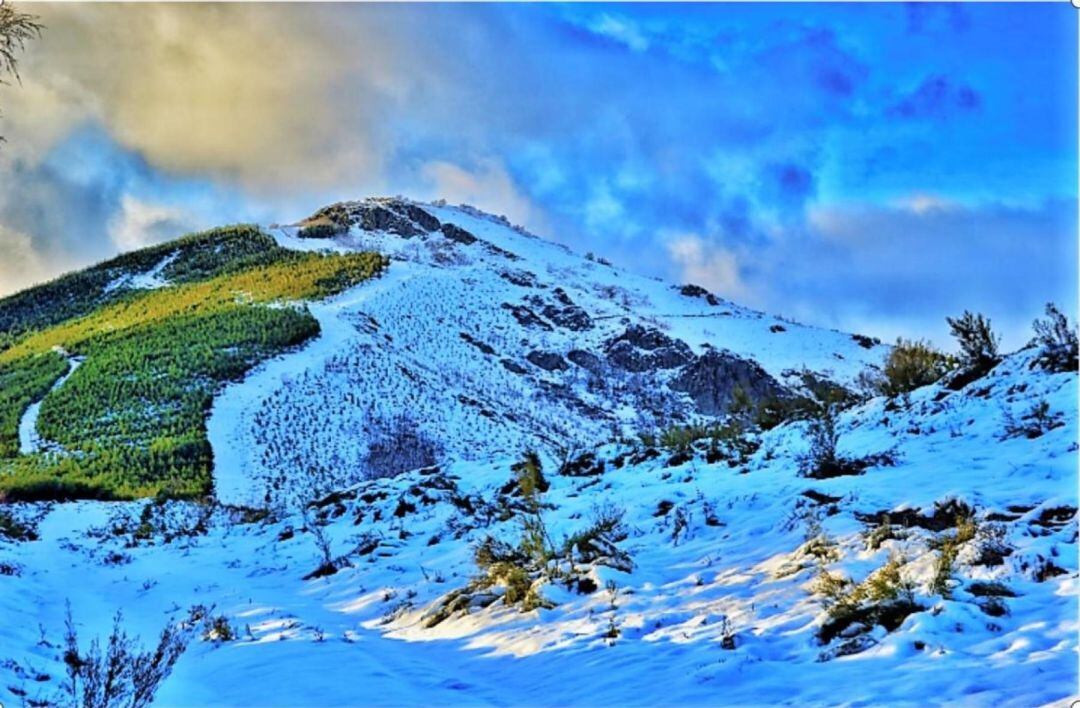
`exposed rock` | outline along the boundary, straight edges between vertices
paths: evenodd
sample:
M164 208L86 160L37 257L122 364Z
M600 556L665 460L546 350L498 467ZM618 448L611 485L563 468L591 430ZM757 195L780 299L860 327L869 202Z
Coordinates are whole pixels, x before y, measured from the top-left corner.
M398 212L404 212L406 216L421 227L424 231L431 232L440 230L441 224L439 220L422 208L414 204L407 202L396 202Z
M467 245L475 243L478 239L470 232L462 228L450 223L445 223L441 225L441 232L448 238L456 242Z
M510 311L514 318L524 327L533 327L543 329L549 331L553 330L553 326L526 307L521 305L513 305L509 303L503 303L501 307Z
M718 415L726 412L734 400L736 388L740 388L752 402L790 397L789 392L753 360L744 359L728 352L710 350L685 367L669 385L672 390L685 392L692 398L698 412L707 415Z
M574 331L583 331L593 328L592 318L568 296L565 291L560 288L555 288L553 294L557 303L545 302L540 296L531 296L528 300L531 304L540 309L543 316L558 326Z
M858 334L852 334L851 337L859 346L866 349L870 349L881 343L879 338Z
M511 359L501 359L500 362L504 368L513 373L522 375L527 373L527 369Z
M605 472L605 461L597 459L596 455L592 452L586 452L575 458L566 462L559 470L559 474L563 476L574 477L587 477L600 475Z
M717 306L721 304L719 299L714 295L702 287L694 284L685 284L679 288L680 294L689 297L698 297L705 298L709 305L713 306Z
M691 362L694 357L693 352L686 343L671 338L658 330L637 325L632 325L621 335L607 342L606 347L607 358L615 366L631 372L640 372L675 368Z
M504 271L499 274L504 280L521 287L528 287L533 288L538 286L535 274L528 271Z
M313 222L328 222L340 228L356 226L366 231L378 231L395 234L407 238L424 234L439 229L441 225L437 219L419 206L400 199L379 198L355 202L344 202L325 207L314 214L309 220Z
M597 355L584 350L577 349L569 351L566 356L571 362L582 368L594 373L600 371L603 365L601 360Z
M550 371L562 371L568 369L569 365L562 356L554 352L532 351L525 356L531 363L540 368Z
M489 242L481 240L484 247L492 254L501 256L509 260L514 261L521 260L521 257L514 253Z
M461 339L477 348L485 354L492 355L496 353L495 349L489 345L475 338L467 332L460 332L459 335Z

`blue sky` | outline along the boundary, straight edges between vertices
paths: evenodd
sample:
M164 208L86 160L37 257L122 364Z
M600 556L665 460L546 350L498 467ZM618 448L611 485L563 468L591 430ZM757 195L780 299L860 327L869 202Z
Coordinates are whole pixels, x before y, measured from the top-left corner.
M0 89L6 145L0 152L0 250L0 294L134 246L226 221L293 221L329 201L383 193L463 201L506 215L534 231L650 275L699 283L737 301L813 323L892 338L901 334L948 343L944 317L970 307L988 313L1014 346L1021 345L1043 302L1056 299L1075 313L1077 257L1077 17L1067 2L1042 4L414 5L31 5L49 27L23 63L23 85Z

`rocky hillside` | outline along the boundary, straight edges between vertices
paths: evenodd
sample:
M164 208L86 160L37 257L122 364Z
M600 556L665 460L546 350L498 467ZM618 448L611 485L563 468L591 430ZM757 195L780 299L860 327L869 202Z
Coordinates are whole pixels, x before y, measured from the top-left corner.
M6 338L0 353L1 471L10 497L0 510L0 704L63 704L208 705L479 704L893 704L1043 705L1077 694L1077 378L1075 360L1038 344L971 365L929 356L934 384L881 371L890 348L860 336L806 327L739 307L696 287L644 279L563 249L470 208L374 199L330 206L295 226L208 233L109 263L0 303ZM103 704L101 676L111 654L123 668ZM42 293L88 282L58 311ZM871 396L865 386L884 375L906 391ZM157 496L126 501L35 501L52 498Z
M251 503L255 477L283 478L299 466L325 477L327 489L363 476L392 474L443 460L484 460L532 449L558 454L676 424L721 418L734 404L776 410L840 386L851 387L860 372L879 363L888 349L865 337L807 327L739 307L691 284L676 286L630 274L594 258L583 257L475 210L380 199L334 205L318 212L300 226L272 230L280 247L337 254L372 251L389 256L391 264L379 281L310 308L323 333L313 345L269 364L216 399L208 429L218 458L218 498L239 503Z

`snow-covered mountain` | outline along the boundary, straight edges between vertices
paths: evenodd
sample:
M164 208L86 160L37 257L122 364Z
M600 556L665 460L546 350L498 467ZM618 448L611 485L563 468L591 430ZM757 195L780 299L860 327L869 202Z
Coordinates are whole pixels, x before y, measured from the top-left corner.
M851 396L863 371L879 367L890 349L862 336L804 326L740 307L698 288L642 278L558 246L470 208L375 199L329 206L298 225L265 229L287 251L382 254L390 260L380 274L324 298L279 298L271 307L300 309L318 321L318 333L216 386L205 419L216 499L7 504L0 527L0 703L68 702L63 687L72 664L64 617L69 612L82 660L91 637L106 638L120 609L125 632L152 648L161 629L185 618L191 641L156 691L160 705L579 704L894 704L1037 705L1067 701L1077 690L1077 373L1045 371L1034 347L1015 352L974 380L945 380L893 398ZM108 266L99 286L128 298L175 287L169 276L190 254L168 244L130 267ZM806 465L823 423L794 412L840 399L844 412L830 418L842 471L820 475ZM44 400L26 400L20 421L33 432L50 396L79 381L101 353L89 347L85 365L58 370Z
M466 207L422 206L396 199L376 199L330 206L306 221L325 228L281 227L271 230L280 245L289 249L345 252L374 251L390 256L391 265L379 281L310 307L323 332L314 344L268 365L218 397L208 426L215 453L218 498L235 503L251 503L255 476L278 475L299 467L336 477L345 469L359 474L384 471L368 463L371 445L412 430L432 459L481 460L517 455L526 448L555 453L727 411L738 387L753 401L806 395L829 383L851 386L860 371L880 363L886 348L865 337L807 327L740 307L689 283L679 286L644 278L528 234L500 219ZM330 238L299 238L309 230Z

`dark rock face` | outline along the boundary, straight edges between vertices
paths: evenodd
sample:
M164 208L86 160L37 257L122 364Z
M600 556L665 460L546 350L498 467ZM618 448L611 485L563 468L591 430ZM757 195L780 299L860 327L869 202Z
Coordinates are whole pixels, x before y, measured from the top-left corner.
M544 301L540 296L529 296L528 302L541 310L541 314L548 320L558 326L574 331L583 331L593 328L593 323L591 317L567 295L565 291L560 288L555 288L552 293L555 299L554 303Z
M425 234L439 229L441 225L439 220L420 207L400 199L373 199L360 202L345 202L332 205L319 210L311 217L310 221L325 220L345 229L353 225L367 231L380 231L394 234L407 238Z
M563 371L569 368L569 365L563 357L557 353L540 351L532 351L525 356L531 363L540 368L550 371Z
M402 202L399 211L403 211L408 218L420 226L424 231L431 232L439 230L441 226L440 221L435 217L422 208L410 203Z
M705 298L709 305L716 306L720 305L720 300L714 295L701 286L690 284L685 284L678 289L682 295L689 297L700 297Z
M571 351L565 356L574 364L591 372L599 372L602 368L602 361L597 355L584 350L576 349Z
M503 303L501 307L510 311L512 315L518 322L521 326L543 329L548 331L552 331L553 327L543 319L536 315L533 311L526 307L519 305L514 305L507 303Z
M586 477L602 475L605 471L605 462L602 460L598 460L595 454L591 452L587 452L582 454L574 459L567 462L560 468L559 474L564 476L575 477Z
M482 341L477 339L468 333L466 332L460 332L459 335L462 340L472 345L485 354L489 355L493 355L496 353L494 348Z
M688 345L682 341L673 339L658 330L637 325L632 325L620 336L608 341L606 345L606 356L613 366L632 372L640 372L676 368L692 361L694 356Z
M534 274L528 271L504 271L500 273L500 277L512 284L522 287L536 288L539 285Z
M685 367L669 385L672 390L688 393L693 401L698 412L707 415L719 415L726 412L733 401L736 389L741 388L753 403L774 398L788 398L791 394L756 362L725 352L710 350Z
M478 239L470 232L462 228L450 223L445 223L441 225L441 232L449 239L462 244L467 245L475 243Z
M524 367L510 359L501 359L500 362L504 368L513 373L520 375L526 374L528 372Z
M411 237L425 233L411 221L412 220L386 207L376 205L363 208L358 215L358 224L364 231L380 231L396 234L405 237Z

